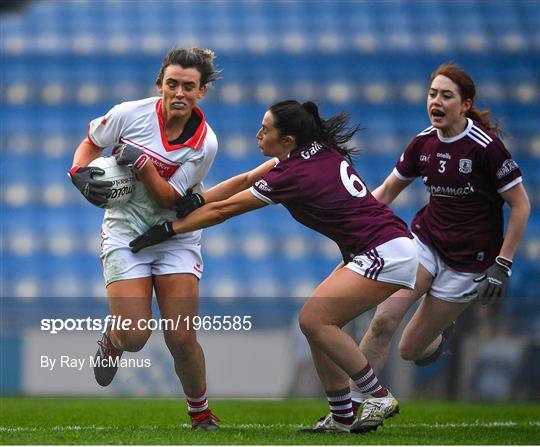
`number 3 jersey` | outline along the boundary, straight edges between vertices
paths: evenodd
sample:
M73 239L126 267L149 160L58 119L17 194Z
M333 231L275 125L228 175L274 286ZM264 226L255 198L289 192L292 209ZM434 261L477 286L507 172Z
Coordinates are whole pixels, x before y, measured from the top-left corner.
M416 136L403 153L393 172L400 180L408 180L421 176L430 196L428 204L417 213L412 222L411 228L421 241L435 249L447 265L458 271L475 273L482 272L492 264L502 245L503 227L503 199L499 194L522 182L521 171L499 138L467 117L467 126L461 134L451 138L440 137L433 125Z
M190 188L200 184L209 171L217 151L217 139L200 109L193 109L200 121L193 135L183 144L170 145L166 138L161 110L161 98L154 97L136 101L125 102L115 106L104 116L91 121L89 125L88 137L96 146L105 147L122 142L129 143L141 149L148 154L159 173L180 195L185 195ZM142 182L137 181L133 197L123 206L105 210L102 230L105 235L127 244L131 240L157 224L176 219L175 212L161 208L152 198ZM200 242L201 230L174 236L173 241L180 243L196 244Z
M251 188L252 195L269 204L282 203L298 222L330 238L339 246L345 264L356 256L395 238L402 237L413 238L405 223L400 219L386 206L375 199L358 176L355 169L338 153L315 142L311 146L295 148L286 159L281 161Z

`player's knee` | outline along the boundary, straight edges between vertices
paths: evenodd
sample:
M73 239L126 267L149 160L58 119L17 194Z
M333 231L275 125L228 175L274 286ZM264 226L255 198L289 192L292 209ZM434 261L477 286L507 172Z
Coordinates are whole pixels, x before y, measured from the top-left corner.
M150 330L132 331L119 332L115 333L115 345L121 345L117 347L125 351L132 352L136 352L141 350L145 345L149 338L151 334Z
M317 335L320 331L322 325L319 320L315 318L310 312L306 312L302 311L299 317L299 325L302 332L308 339L313 339L317 337Z
M417 359L421 353L421 350L413 343L407 340L402 339L399 345L399 351L401 358L408 361L412 361Z
M389 342L392 338L398 325L399 325L399 320L388 315L382 314L375 317L370 324L368 331L371 338L382 343Z
M190 332L184 331L166 331L164 335L166 343L173 355L183 357L189 357L192 352L197 348L198 344L195 332L191 331Z

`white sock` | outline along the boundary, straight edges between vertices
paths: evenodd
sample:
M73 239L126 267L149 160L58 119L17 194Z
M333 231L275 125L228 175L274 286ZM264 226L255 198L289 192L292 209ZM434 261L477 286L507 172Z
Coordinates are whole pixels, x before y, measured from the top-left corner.
M351 390L351 397L353 401L362 404L365 398L364 394L359 391L353 390Z

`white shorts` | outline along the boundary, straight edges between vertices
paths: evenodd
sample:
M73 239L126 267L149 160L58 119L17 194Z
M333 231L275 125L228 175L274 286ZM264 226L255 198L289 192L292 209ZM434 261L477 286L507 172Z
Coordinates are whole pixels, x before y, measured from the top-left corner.
M417 252L413 244L412 240L406 237L399 237L382 244L362 254L356 256L352 261L345 265L349 269L367 278L383 282L402 285L409 289L413 289L415 285L418 262Z
M475 291L478 284L472 281L480 274L476 273L469 273L456 271L444 263L438 253L433 249L421 241L415 236L413 241L418 253L420 263L434 278L429 293L433 296L444 301L459 303L466 303L473 300L476 296Z
M106 286L115 281L119 280L149 277L153 275L161 275L181 273L190 273L200 279L203 271L203 263L201 253L201 248L199 244L171 244L164 242L144 249L134 254L127 245L105 235L102 240L102 245L100 258L103 266L103 272Z

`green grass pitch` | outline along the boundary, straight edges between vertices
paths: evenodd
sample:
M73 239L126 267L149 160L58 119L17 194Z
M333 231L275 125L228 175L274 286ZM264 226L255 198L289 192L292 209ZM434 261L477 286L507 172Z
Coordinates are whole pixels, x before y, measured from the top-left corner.
M221 419L222 430L215 432L191 432L184 401L180 399L86 398L6 398L0 400L1 415L0 434L1 444L174 444L193 445L214 444L237 445L242 444L273 445L362 444L493 445L512 444L531 445L540 443L540 404L489 404L431 401L401 401L401 414L388 420L377 431L362 435L346 434L314 434L300 433L298 429L310 426L328 410L325 401L304 399L274 400L213 400L211 404L214 411Z

